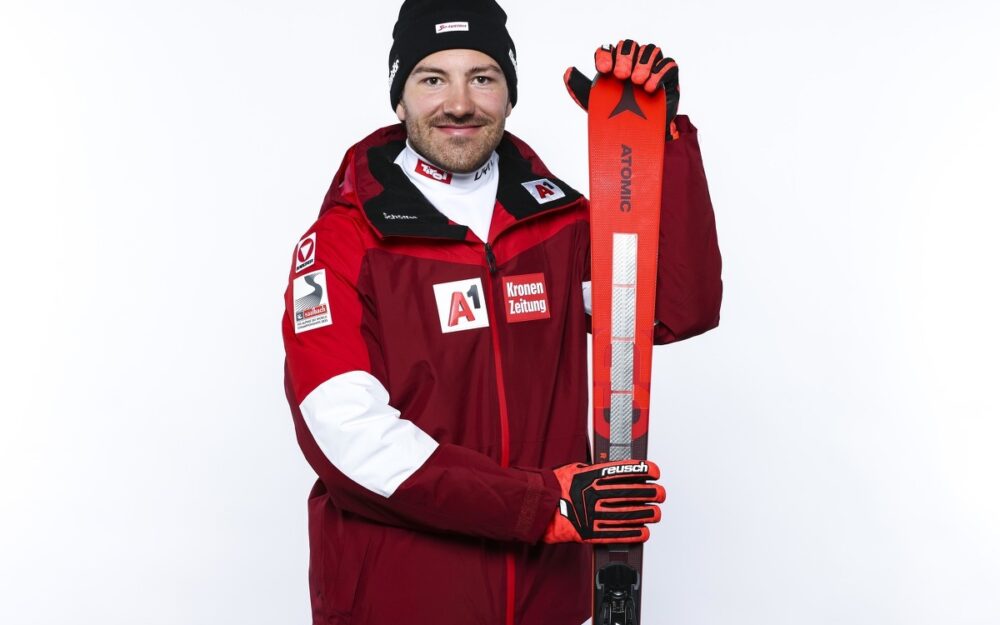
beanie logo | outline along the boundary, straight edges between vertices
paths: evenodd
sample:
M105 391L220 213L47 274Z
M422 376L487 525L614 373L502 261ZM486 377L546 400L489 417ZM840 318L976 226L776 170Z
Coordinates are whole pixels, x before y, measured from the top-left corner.
M469 31L469 22L448 22L435 25L435 30L436 34L440 34L448 32Z
M388 79L390 89L392 88L392 84L395 77L398 71L400 62L399 63L399 58L396 58L393 63L392 67L391 67Z
M516 75L517 69L517 62L513 48L509 48L508 54L513 66Z

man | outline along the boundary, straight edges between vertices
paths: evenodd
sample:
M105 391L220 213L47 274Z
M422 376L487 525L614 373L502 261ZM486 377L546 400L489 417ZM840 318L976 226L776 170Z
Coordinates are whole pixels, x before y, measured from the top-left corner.
M591 550L583 543L644 541L665 497L656 466L632 477L627 491L603 488L589 462L586 336L589 323L589 237L587 200L551 173L527 145L503 130L517 99L516 51L505 27L506 15L494 0L406 0L400 11L389 60L391 104L402 124L379 129L348 150L315 223L296 246L282 327L286 350L286 388L300 445L319 478L309 498L310 582L314 623L381 625L580 625L591 612ZM627 42L597 51L597 68L652 90L667 87L670 105L655 340L663 344L699 334L717 325L721 293L720 266L713 216L694 127L677 113L676 65L656 48ZM573 69L564 78L576 102L586 108L590 81Z

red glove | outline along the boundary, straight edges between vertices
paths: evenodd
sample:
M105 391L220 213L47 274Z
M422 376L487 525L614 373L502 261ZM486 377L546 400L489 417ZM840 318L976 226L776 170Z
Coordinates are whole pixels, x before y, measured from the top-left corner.
M659 47L652 44L640 46L631 39L621 40L616 46L602 46L595 51L595 67L600 74L610 74L621 80L630 80L636 85L641 85L647 92L652 93L661 86L665 87L667 99L667 141L679 138L674 121L678 108L680 95L677 64L672 58L664 57ZM564 74L564 82L570 95L583 110L588 109L590 89L593 81L574 67L569 67Z
M626 543L645 542L649 537L649 530L645 525L660 521L661 513L658 504L664 501L666 495L663 487L649 482L660 477L658 466L648 461L626 460L592 465L577 463L563 466L554 471L562 490L560 504L543 537L545 543L577 542L594 543Z

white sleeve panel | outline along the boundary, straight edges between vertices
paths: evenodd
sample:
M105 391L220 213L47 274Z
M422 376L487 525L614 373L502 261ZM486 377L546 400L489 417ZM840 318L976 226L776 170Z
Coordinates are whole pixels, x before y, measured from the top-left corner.
M586 281L582 283L583 301L584 308L587 315L592 315L592 285L591 281Z
M312 391L300 404L301 413L313 437L326 457L341 473L370 491L388 497L429 458L438 446L436 441L410 421L400 418L400 412L388 404L389 394L378 380L368 373L361 371L352 371L331 378Z

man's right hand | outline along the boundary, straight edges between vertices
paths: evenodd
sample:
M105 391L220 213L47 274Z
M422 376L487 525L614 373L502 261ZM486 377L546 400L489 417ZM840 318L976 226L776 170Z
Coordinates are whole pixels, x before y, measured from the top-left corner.
M577 463L563 466L555 470L555 475L560 484L562 493L558 508L543 537L545 543L577 542L588 543L630 543L645 542L650 537L647 525L660 521L661 513L658 504L666 500L664 487L650 482L658 479L660 475L658 467L650 461L625 460L592 465Z
M675 120L678 109L680 94L677 63L671 57L665 57L660 48L654 44L640 45L630 39L624 39L615 44L599 47L595 52L595 67L598 73L612 76L623 81L628 81L651 94L660 88L665 89L667 101L667 113L666 140L670 141L680 139ZM564 74L564 82L569 94L578 105L586 111L589 105L589 96L593 81L575 67L569 67Z

